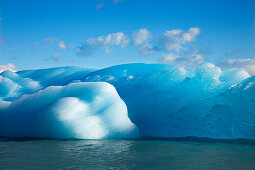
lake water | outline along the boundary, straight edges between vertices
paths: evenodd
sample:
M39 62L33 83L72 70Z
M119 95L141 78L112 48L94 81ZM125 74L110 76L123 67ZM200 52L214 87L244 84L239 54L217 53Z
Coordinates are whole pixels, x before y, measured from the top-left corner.
M207 140L191 139L148 139L126 140L39 140L11 140L2 138L0 141L0 169L24 168L35 169L61 169L65 168L82 169L164 169L248 169L255 169L255 141L244 141L240 140L236 141Z

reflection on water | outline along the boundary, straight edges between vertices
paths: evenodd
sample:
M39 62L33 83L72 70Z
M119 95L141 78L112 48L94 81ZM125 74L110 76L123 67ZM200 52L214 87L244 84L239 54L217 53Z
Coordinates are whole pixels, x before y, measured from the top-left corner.
M21 141L5 140L1 139L0 142L0 169L9 168L29 168L33 169L44 168L58 168L103 169L110 168L133 169L152 169L159 168L182 169L255 169L255 146L253 142L249 143L231 142L218 142L202 141L172 140L147 139L133 140L71 140L67 141L55 140L25 140Z

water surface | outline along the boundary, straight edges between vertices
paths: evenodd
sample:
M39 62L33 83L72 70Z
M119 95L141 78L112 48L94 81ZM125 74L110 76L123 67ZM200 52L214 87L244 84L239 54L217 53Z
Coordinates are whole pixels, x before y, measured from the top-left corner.
M120 169L154 169L158 168L167 169L255 169L255 143L247 141L213 141L207 140L203 141L197 140L189 140L183 139L179 140L153 139L121 140L40 140L11 140L2 138L0 141L0 169L11 168L48 169L72 168L77 169Z

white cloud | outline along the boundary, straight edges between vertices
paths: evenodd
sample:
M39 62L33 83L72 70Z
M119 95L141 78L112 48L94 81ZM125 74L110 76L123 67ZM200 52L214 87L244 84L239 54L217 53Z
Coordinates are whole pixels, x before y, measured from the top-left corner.
M46 41L47 45L52 45L56 46L60 49L66 49L67 47L66 43L63 41L55 37L47 37L49 38L45 38L44 41L45 43ZM37 46L39 44L35 43L33 44Z
M163 46L165 51L173 51L171 50L178 52L182 49L183 49L183 45L184 45L187 43L192 42L195 38L200 32L200 29L198 28L191 28L187 31L184 31L179 29L169 30L171 31L166 31L160 39L161 42Z
M152 45L148 43L144 44L138 47L139 53L144 56L149 56L154 55L157 51L158 53L158 49Z
M179 29L175 29L167 31L160 37L160 41L161 45L162 46L164 51L170 52L169 54L165 55L161 58L161 62L173 65L184 67L193 67L204 62L205 59L204 52L201 50L196 49L188 48L187 44L195 40L196 36L200 34L200 29L198 28L190 28L189 30L185 31Z
M204 55L201 54L199 50L195 50L191 51L187 51L186 53L184 53L178 55L173 53L169 53L169 54L163 56L160 60L161 63L169 64L182 67L193 67L204 62Z
M164 32L163 35L158 38L159 40L158 46L161 47L161 51L169 52L168 54L164 55L163 56L160 60L160 62L183 67L191 67L195 66L204 62L204 56L200 50L187 48L187 44L195 40L196 36L200 34L200 29L198 28L190 28L189 30L185 31L178 29L169 30Z
M182 36L183 42L184 43L193 41L195 37L199 34L200 34L200 29L198 28L190 28L188 31L184 32Z
M152 36L151 32L150 32L146 29L141 29L137 32L133 34L133 42L134 46L138 48L140 54L147 56L150 55L154 55L155 53L160 51L175 52L179 53L182 49L183 50L185 45L195 40L195 37L200 33L200 29L198 28L190 28L189 30L185 31L178 29L169 30L164 32L163 35L159 36Z
M118 46L122 48L126 47L129 43L129 39L128 36L121 32L116 33L109 34L106 36L102 36L88 39L81 47L77 48L77 51L79 55L89 57L87 56L91 56L97 49L105 49L106 52L109 53L109 48L114 46Z
M0 65L0 73L6 70L10 70L14 72L16 67L14 64L10 63L5 65Z
M242 68L246 70L251 76L254 76L255 74L255 59L230 59L228 60L224 60L217 63L215 64L223 68Z
M117 33L109 34L106 36L102 36L88 39L81 47L77 48L78 54L82 56L91 56L99 49L104 48L107 53L109 52L109 47L115 46L124 47L128 45L130 40L132 41L132 45L137 48L140 54L144 56L150 56L155 54L158 52L170 52L179 53L185 49L187 43L194 41L196 37L200 32L200 28L190 28L189 30L185 31L179 29L175 29L164 32L162 36L153 36L151 32L144 28L136 32L132 36L128 36L121 32Z
M64 41L60 41L58 44L59 49L66 49L66 45L65 45Z
M142 45L142 44L147 42L148 40L148 39L152 38L152 36L151 32L150 32L146 29L140 29L139 31L133 34L133 37L134 45L139 46L137 45Z
M181 57L181 56L171 53L164 55L163 58L163 62L165 63L169 63L173 62L177 59Z
M146 29L140 29L138 32L134 33L132 37L133 41L133 45L138 48L138 50L141 55L148 56L153 55L158 51L156 47L153 45L152 44L153 38L151 32L150 32Z

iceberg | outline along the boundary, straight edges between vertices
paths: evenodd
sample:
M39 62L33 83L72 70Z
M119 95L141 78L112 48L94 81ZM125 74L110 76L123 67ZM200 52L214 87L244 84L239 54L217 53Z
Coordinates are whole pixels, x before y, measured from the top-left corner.
M135 138L141 136L166 137L183 137L190 136L223 139L234 139L238 138L255 139L255 76L251 77L244 69L234 68L224 70L209 63L200 64L195 68L185 68L162 64L147 64L137 63L113 66L98 70L73 67L68 67L34 70L26 70L17 72L5 71L0 74L0 136L19 137L73 138L84 139L123 138Z

